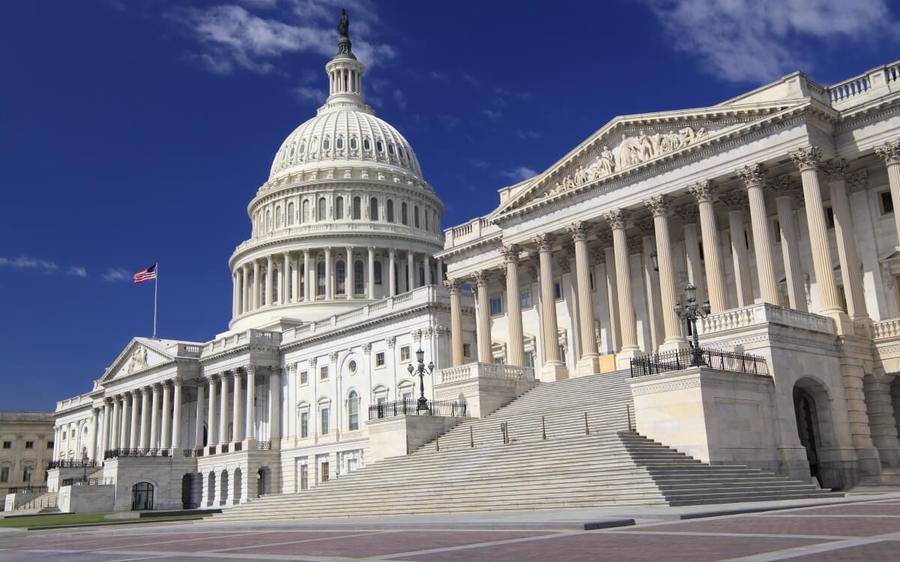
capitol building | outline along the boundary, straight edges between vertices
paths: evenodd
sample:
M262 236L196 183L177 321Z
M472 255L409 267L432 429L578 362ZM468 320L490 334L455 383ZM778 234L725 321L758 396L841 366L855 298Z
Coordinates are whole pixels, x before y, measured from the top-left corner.
M800 71L715 106L615 117L537 176L501 189L494 211L442 230L443 204L425 178L412 145L363 100L364 66L356 59L344 21L337 53L325 66L330 95L314 117L296 127L275 152L269 176L249 203L250 237L235 249L228 262L233 285L231 322L223 332L202 342L134 337L85 393L57 402L48 488L63 512L217 507L235 515L278 496L295 505L357 487L402 465L464 467L504 454L527 455L530 435L536 448L590 438L655 443L708 466L736 465L803 484L809 493L900 481L900 381L900 102L900 63L887 64L835 85L821 85ZM546 467L584 464L599 448L580 457L542 453ZM527 480L538 486L549 469L537 465ZM448 469L422 473L438 486ZM699 305L694 307L684 299L687 286Z

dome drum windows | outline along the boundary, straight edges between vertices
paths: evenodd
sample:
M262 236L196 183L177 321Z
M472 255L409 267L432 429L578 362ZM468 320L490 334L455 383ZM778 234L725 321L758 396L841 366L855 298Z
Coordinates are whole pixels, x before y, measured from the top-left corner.
M323 221L327 220L327 205L326 201L324 197L320 197L318 201L317 216L317 221Z
M360 220L362 215L361 208L361 197L357 196L353 198L352 207L352 220Z
M378 199L375 197L370 198L369 215L370 220L374 221L378 221L379 219Z
M367 136L363 141L363 150L367 152L371 152L371 144L370 140Z
M391 223L395 223L394 210L394 203L392 199L388 199L386 205L386 218L387 222Z
M338 196L335 201L335 205L334 216L335 220L341 220L344 218L343 205L343 197Z

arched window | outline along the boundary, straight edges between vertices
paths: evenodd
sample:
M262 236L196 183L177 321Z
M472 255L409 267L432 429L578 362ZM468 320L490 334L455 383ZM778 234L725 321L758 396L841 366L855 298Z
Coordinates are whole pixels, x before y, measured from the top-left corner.
M402 202L401 207L401 223L404 225L408 225L408 219L407 204L406 202Z
M326 201L324 197L320 197L318 201L318 205L317 218L318 221L323 221L327 219L326 212Z
M365 289L365 285L364 266L363 261L359 260L354 262L354 286L353 288L354 294L360 294L364 293Z
M414 206L414 226L417 228L421 227L420 226L420 221L419 208L416 204L416 206Z
M378 153L383 153L384 149L384 146L381 140L378 140L376 143L376 149Z
M371 144L370 140L367 136L363 141L363 149L367 152L371 150Z
M393 200L388 199L386 205L386 213L387 215L386 220L391 223L393 223L395 219L394 216L394 207Z
M382 285L382 265L381 261L375 261L374 268L374 281L375 285Z
M357 137L352 137L350 141L350 146L351 150L357 150L358 146L358 142L356 138Z
M271 211L267 210L266 209L265 222L265 230L266 232L270 231L272 227L271 216Z
M357 220L361 220L361 198L358 196L353 198L352 215L352 219Z
M306 270L304 264L300 262L299 269L299 296L302 300L306 298Z
M260 299L261 303L265 303L266 301L267 290L268 284L269 286L267 272L261 272L260 276L262 283L260 289Z
M359 429L359 397L356 391L351 391L348 397L348 426L349 431L354 431Z
M336 149L340 150L343 149L343 139L342 137L338 137L336 140L336 145L335 143Z
M287 224L291 226L294 222L295 218L295 205L292 201L288 206Z
M279 297L279 291L280 285L277 281L279 278L279 271L277 268L273 270L273 278L276 282L272 284L272 298L269 303L271 304L277 301Z
M343 197L339 196L335 200L335 205L334 210L335 220L339 220L343 219Z
M280 229L283 223L282 218L282 210L281 206L277 206L276 208L275 215L275 227Z
M316 273L317 279L317 286L316 299L324 299L325 295L326 276L325 271L325 263L326 262L322 261L317 264L317 269Z
M345 262L342 260L338 260L335 265L336 285L336 293L342 295L347 293L345 291L346 287L345 279L346 281L346 271Z
M429 214L427 210L426 209L423 213L424 223L424 227L426 231L430 230L429 225Z
M327 138L327 137L323 140L322 145L323 150L328 151L330 147L330 143L329 138Z
M301 223L305 223L309 222L310 218L310 204L309 200L303 200L302 206Z
M306 145L305 141L300 142L299 153L302 156L304 154Z
M377 221L379 217L378 208L378 202L377 198L373 197L370 200L370 208L369 212L370 220Z

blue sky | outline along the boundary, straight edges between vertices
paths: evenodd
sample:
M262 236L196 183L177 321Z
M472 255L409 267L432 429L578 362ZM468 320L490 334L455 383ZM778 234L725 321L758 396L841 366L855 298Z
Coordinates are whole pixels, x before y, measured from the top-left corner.
M342 5L349 9L354 50L368 66L364 84L368 101L412 142L427 178L446 204L445 227L491 210L497 201L496 190L546 167L615 115L711 105L800 68L822 83L835 82L900 57L895 29L900 7L880 0L668 0L581 2L369 2L362 0L231 0L169 3L155 0L4 2L0 23L0 354L4 393L0 395L0 409L52 409L55 400L88 390L131 337L151 333L152 285L132 286L130 274L156 260L160 262L160 336L203 341L226 329L231 309L231 286L226 261L234 247L250 234L245 207L265 177L282 138L313 114L327 89L323 66L335 49L337 16Z

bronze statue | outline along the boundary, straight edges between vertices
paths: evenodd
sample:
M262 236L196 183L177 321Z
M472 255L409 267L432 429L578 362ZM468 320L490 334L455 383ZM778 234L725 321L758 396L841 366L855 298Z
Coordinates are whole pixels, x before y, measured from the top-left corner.
M338 26L338 31L341 38L349 37L349 18L347 13L345 9L342 10Z

